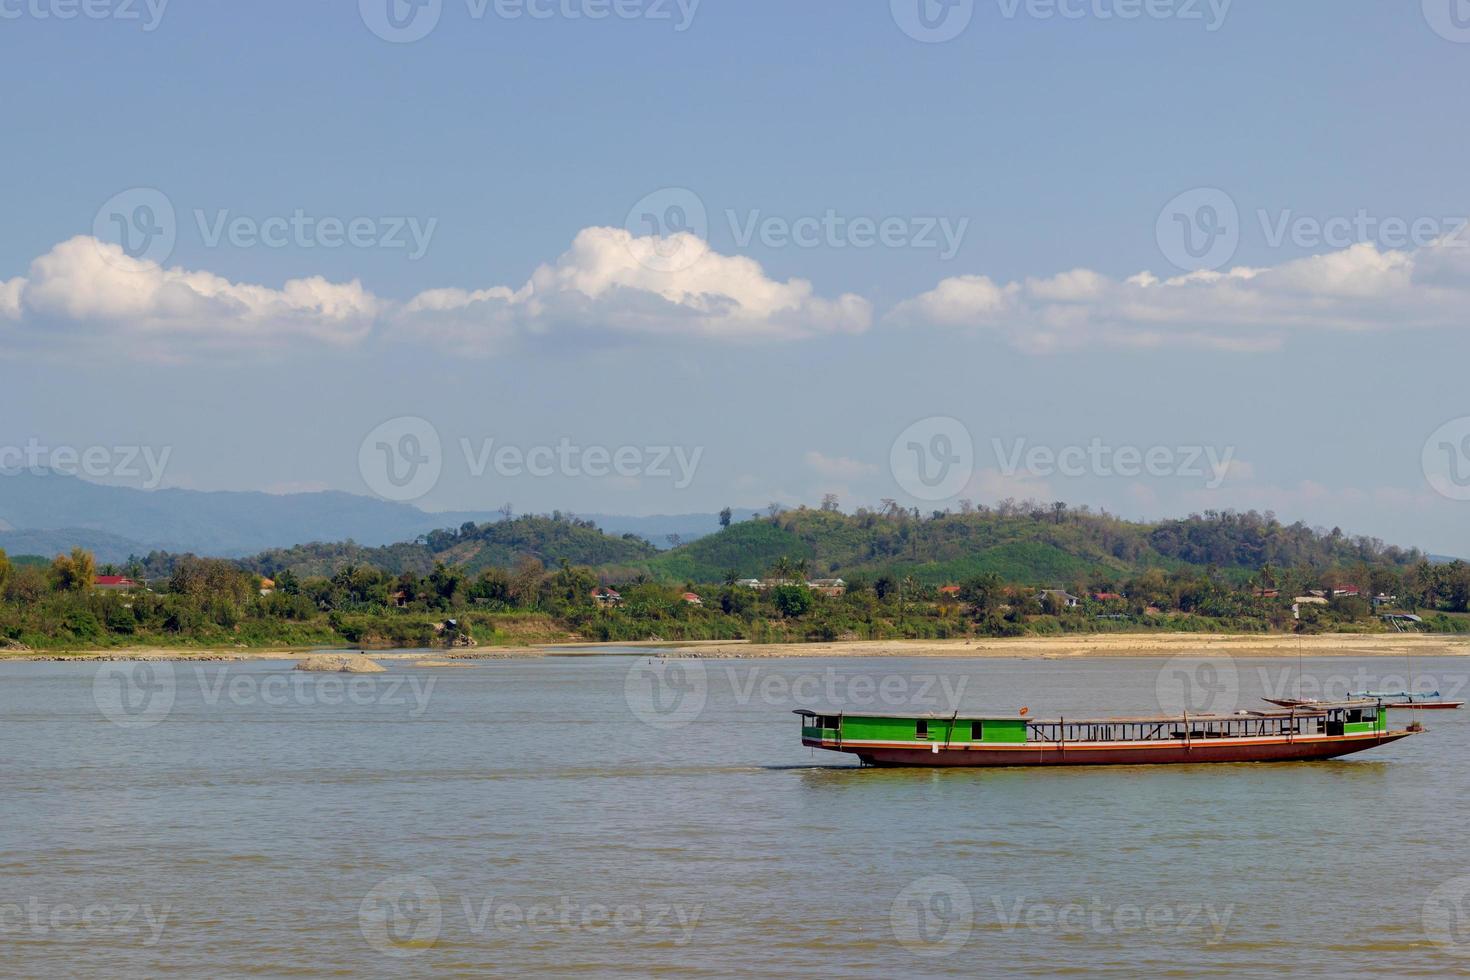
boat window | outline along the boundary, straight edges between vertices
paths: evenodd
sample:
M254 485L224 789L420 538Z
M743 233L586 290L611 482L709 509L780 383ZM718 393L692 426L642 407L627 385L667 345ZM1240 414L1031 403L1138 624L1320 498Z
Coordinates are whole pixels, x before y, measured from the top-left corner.
M971 736L972 740L979 741L983 739L983 721L972 721L972 732Z
M916 737L920 739L927 739L929 736L929 730L928 721L924 719L916 720Z
M838 716L816 716L814 720L816 728L837 730L839 728L840 720Z

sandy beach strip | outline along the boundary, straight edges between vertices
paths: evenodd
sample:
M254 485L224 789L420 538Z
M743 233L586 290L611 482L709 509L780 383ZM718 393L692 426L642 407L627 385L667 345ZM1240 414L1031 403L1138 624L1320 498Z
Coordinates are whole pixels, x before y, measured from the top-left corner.
M1470 656L1470 636L1399 634L1325 634L1300 637L1282 634L1135 633L1131 634L1083 634L986 639L862 641L795 644L754 644L739 642L716 642L678 646L679 654L713 659L732 658L746 659L816 657L852 658L869 657L1030 658L1038 659L1131 657L1226 656L1245 658Z
M1405 634L1329 634L1305 636L1274 634L1112 633L986 639L846 641L820 643L762 644L728 640L676 642L560 643L518 647L487 647L446 651L362 651L375 660L420 661L427 659L458 661L524 659L573 654L588 656L631 648L662 651L664 655L718 659L925 657L950 658L1024 658L1033 659L1200 656L1227 656L1249 658L1332 657L1425 657L1470 656L1470 636ZM319 649L218 649L139 648L86 651L0 651L0 661L211 661L298 660L323 651Z

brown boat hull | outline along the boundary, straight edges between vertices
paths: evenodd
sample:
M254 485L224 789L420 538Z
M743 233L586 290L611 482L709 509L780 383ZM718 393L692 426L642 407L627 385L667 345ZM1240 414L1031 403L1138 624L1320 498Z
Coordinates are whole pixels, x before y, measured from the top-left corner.
M924 747L806 741L802 744L856 754L866 764L875 766L928 767L1002 767L1068 765L1134 765L1307 761L1335 758L1392 742L1412 734L1405 730L1381 733L1335 736L1302 736L1287 740L1204 740L1131 743L1127 745L1035 743L1002 747L960 745Z

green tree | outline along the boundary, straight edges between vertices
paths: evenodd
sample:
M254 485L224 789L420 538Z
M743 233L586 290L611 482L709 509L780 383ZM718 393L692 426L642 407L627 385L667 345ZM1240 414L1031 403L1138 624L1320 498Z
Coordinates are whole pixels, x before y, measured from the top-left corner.
M983 618L1004 603L1004 583L1000 576L994 573L984 573L965 582L961 588L961 596L974 607L977 618Z
M12 567L7 555L3 549L0 549L0 596L4 595L7 586L11 575Z
M798 618L810 611L813 601L810 589L802 585L782 585L772 591L772 600L778 610L786 618Z
M719 521L722 529L729 527L732 521L733 514L731 508L727 506L722 509L719 513Z
M93 585L96 575L96 567L94 555L84 549L78 547L73 549L70 555L57 556L50 569L50 583L53 590L60 592L79 592L88 589Z

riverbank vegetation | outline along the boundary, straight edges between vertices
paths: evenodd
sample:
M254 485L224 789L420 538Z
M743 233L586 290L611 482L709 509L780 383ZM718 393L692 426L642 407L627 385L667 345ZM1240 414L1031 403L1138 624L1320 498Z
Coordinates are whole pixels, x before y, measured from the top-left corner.
M923 516L889 507L851 514L805 509L742 522L687 545L660 552L638 538L612 538L576 518L553 515L436 532L410 544L367 550L350 544L304 546L235 561L156 553L119 568L100 568L82 549L45 563L0 561L0 643L15 649L99 649L134 646L230 648L309 646L414 647L592 641L730 639L781 642L1152 631L1279 632L1470 631L1470 565L1432 562L1416 552L1299 525L1283 526L1267 515L1209 514L1149 526L1080 511L1008 504Z

